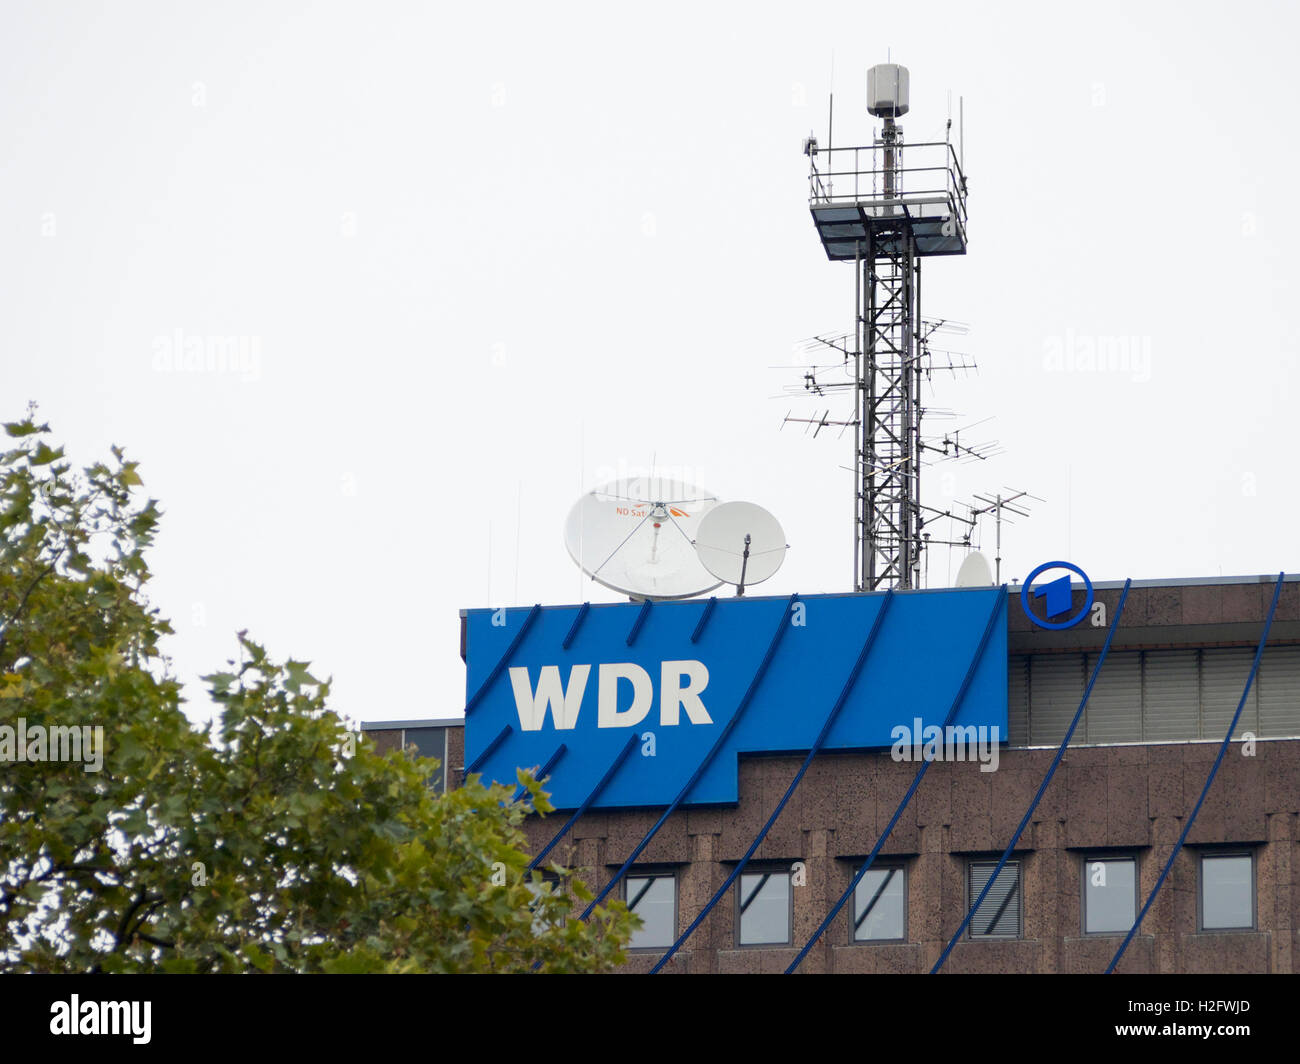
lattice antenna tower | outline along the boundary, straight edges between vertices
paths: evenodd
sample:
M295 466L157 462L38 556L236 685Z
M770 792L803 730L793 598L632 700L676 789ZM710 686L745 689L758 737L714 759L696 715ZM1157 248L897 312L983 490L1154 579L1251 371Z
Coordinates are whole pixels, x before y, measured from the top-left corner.
M898 120L909 111L910 86L908 69L888 62L870 68L867 78L867 110L884 123L870 145L820 148L813 136L803 146L810 161L810 212L829 259L854 264L854 332L838 338L840 352L852 358L852 372L846 383L855 398L853 418L834 423L827 415L815 420L817 431L833 425L854 430L854 589L860 591L920 587L925 517L919 500L923 452L933 444L922 437L921 383L932 361L925 357L930 333L920 315L921 262L931 256L965 254L967 243L966 184L959 148L951 143L951 119L943 142L906 144Z

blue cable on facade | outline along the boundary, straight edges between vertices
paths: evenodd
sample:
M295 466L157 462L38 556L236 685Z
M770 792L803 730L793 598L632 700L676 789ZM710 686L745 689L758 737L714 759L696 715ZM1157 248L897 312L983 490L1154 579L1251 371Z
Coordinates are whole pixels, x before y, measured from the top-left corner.
M1272 600L1243 693L1197 802L1185 823L1179 838L1158 879L1135 921L1104 973L1111 975L1140 926L1179 854L1214 780L1236 728L1245 703L1256 676L1279 599L1285 574L1279 573Z
M625 641L627 646L632 646L643 625L648 618L653 608L653 601L647 597L644 602L635 619L632 627L627 636Z
M723 747L749 705L770 665L790 623L790 614L800 595L796 593L790 596L783 610L776 629L757 671L731 718L686 784L611 879L579 917L585 921L604 898L612 891L657 832L686 797Z
M633 734L611 764L609 768L596 786L547 845L532 859L527 867L528 872L534 870L572 827L585 813L593 802L604 790L624 763L639 741L638 735Z
M746 866L779 817L813 760L824 744L838 715L848 698L867 659L893 598L893 590L889 589L886 593L861 650L837 700L832 707L810 751L777 806L740 861L690 925L664 954L651 970L650 974L656 974L664 967L724 895Z
M935 975L944 963L980 905L996 881L1046 790L1061 760L1086 706L1092 690L1108 655L1113 638L1121 619L1132 579L1126 579L1108 634L1082 698L1068 729L1044 778L993 872L930 972Z
M824 933L851 896L860 881L869 869L919 786L931 762L927 759L922 765L887 826L874 845L866 861L854 877L849 886L784 973L792 974ZM971 662L944 721L945 728L954 721L977 669L983 657L997 620L1001 616L1007 597L1007 585L1003 584Z
M543 610L539 602L531 608L512 641L480 687L466 703L464 713L467 718L503 671L511 657L515 654L532 624Z
M535 777L539 782L550 775L555 766L567 751L567 744L561 743L550 757L543 765ZM517 802L527 790L521 783L517 788L511 800L513 802Z
M567 633L563 639L561 645L563 650L568 650L574 640L583 621L586 617L590 609L590 602L584 602L579 609Z
M690 637L690 642L693 644L697 643L705 628L717 604L717 600L716 596L710 596L701 612L698 622Z
M488 744L478 756L469 765L465 771L466 777L478 771L486 761L513 731L513 727L507 723L501 730Z

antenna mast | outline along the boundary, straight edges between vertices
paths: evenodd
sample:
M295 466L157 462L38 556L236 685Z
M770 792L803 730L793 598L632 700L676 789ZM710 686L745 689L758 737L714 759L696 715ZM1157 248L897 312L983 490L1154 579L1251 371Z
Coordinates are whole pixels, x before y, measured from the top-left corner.
M804 144L810 159L810 210L829 259L854 263L855 283L853 348L855 449L854 588L859 591L920 587L924 524L919 492L922 449L920 392L925 359L925 335L920 316L921 259L932 256L966 253L966 180L950 141L907 145L911 168L904 165L904 137L896 119L909 112L909 74L906 67L886 62L868 70L868 112L883 120L883 129L870 146L819 149L813 137Z
M984 514L993 513L995 520L996 544L995 565L995 582L1000 584L1001 550L1001 533L1004 511L1024 517L1029 517L1028 503L1021 500L1029 499L1040 502L1044 500L1024 490L1004 488L1009 494L997 493L993 496L977 494L973 497L985 505L979 508L972 508L971 515L972 522Z

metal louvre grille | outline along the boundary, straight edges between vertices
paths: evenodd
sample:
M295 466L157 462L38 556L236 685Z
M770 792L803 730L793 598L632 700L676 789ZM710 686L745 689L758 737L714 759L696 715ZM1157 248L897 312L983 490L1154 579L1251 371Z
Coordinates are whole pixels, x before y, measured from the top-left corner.
M1257 678L1260 737L1300 736L1300 646L1266 648Z
M1148 740L1185 740L1199 737L1200 698L1199 650L1149 651L1145 653L1143 674L1144 738Z
M1021 934L1021 902L1020 861L1009 860L970 921L969 928L971 937L1018 938ZM968 907L978 897L997 865L997 861L971 861L968 872Z
M1249 647L1216 648L1111 652L1095 685L1084 717L1073 739L1073 743L1162 742L1222 738L1239 701L1255 652ZM1058 745L1082 696L1084 686L1098 655L1091 653L1016 655L1009 657L1008 714L1010 745ZM1300 646L1272 646L1265 649L1258 676L1245 703L1234 739L1249 731L1260 737L1300 737Z
M1111 651L1092 689L1081 727L1088 743L1139 742L1143 738L1142 719L1142 668L1141 653L1136 651L1122 652ZM1090 676L1100 655L1089 652L1084 660L1084 676Z
M1253 661L1254 651L1248 648L1208 648L1202 651L1201 685L1202 689L1202 708L1201 739L1222 739L1240 700ZM1233 738L1239 738L1245 730L1259 735L1257 703L1259 684L1255 683L1244 705Z
M1029 705L1030 696L1029 683L1029 657L1025 655L1010 655L1008 663L1008 729L1007 742L1016 747L1030 744Z
M1052 745L1059 744L1082 697L1084 683L1082 654L1034 655L1030 662L1030 732L1032 745ZM1082 741L1082 736L1076 731L1074 742Z

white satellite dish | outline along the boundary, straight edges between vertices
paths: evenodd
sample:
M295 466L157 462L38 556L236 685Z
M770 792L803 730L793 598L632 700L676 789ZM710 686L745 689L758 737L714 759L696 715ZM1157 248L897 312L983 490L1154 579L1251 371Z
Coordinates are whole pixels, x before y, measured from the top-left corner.
M608 483L581 497L569 513L565 528L565 543L570 556L586 573L603 586L638 599L669 599L690 597L718 587L720 582L705 569L692 546L701 519L719 503L716 495L681 481L658 477L637 477Z
M776 573L783 562L787 548L784 532L778 520L764 508L748 502L736 501L724 503L710 510L701 522L695 540L696 551L703 566L718 579L737 586L739 594L743 594L745 586L762 582Z
M956 577L955 586L959 588L992 586L994 582L991 568L986 557L980 551L973 551L963 560Z

